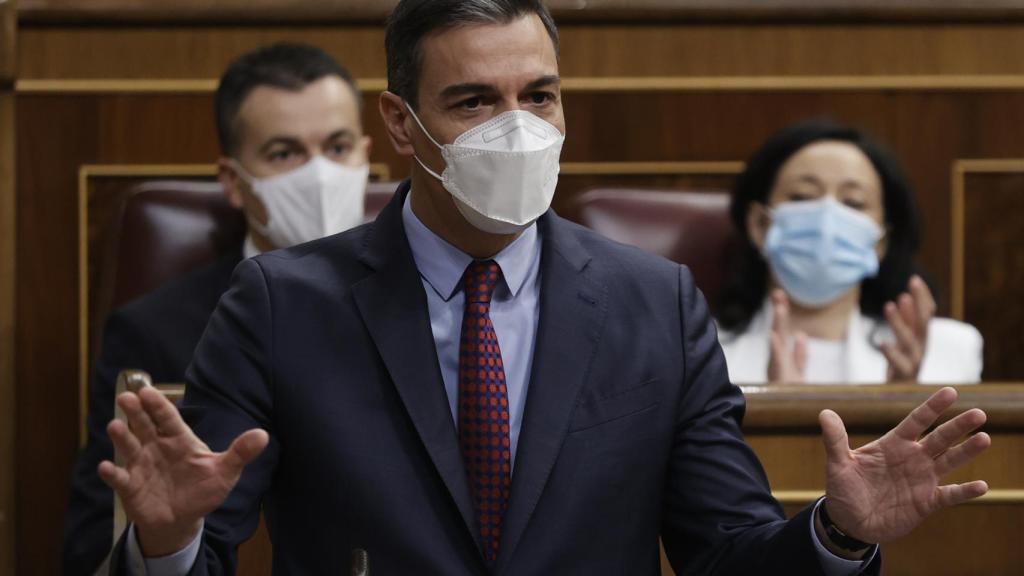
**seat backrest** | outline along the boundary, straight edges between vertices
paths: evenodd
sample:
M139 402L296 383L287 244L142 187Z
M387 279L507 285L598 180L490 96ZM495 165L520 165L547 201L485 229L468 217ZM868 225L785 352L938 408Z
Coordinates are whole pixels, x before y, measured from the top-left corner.
M240 251L245 233L245 223L241 212L230 206L218 182L170 180L156 180L139 183L128 194L122 214L116 248L116 256L109 269L100 272L113 273L111 308L116 307L149 292L163 284L232 251Z
M246 228L243 214L229 204L219 183L206 181L155 180L138 183L128 195L122 214L114 258L100 270L100 276L110 275L109 285L112 291L109 301L111 310L149 292L169 281L205 264L211 263L228 252L241 250ZM372 220L389 201L398 186L396 182L377 182L368 184L365 206L367 221ZM105 285L101 277L97 282L100 287Z
M714 303L728 273L734 242L734 235L728 212L730 195L723 191L650 190L619 188L599 188L584 192L577 197L574 209L580 223L616 241L632 245L688 266L708 300Z
M232 252L241 253L246 227L242 213L231 206L218 182L207 180L186 180L154 179L126 181L124 190L113 189L109 192L121 202L106 228L99 232L95 241L90 238L90 257L89 288L89 341L98 343L104 323L110 311L154 290L165 283ZM399 183L393 182L376 182L368 184L365 202L366 220L372 220L392 197ZM89 346L90 366L100 347Z

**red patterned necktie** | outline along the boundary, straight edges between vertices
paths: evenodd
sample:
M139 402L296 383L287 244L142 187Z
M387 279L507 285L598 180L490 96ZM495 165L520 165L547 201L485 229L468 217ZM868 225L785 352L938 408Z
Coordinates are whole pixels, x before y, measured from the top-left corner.
M496 560L500 540L502 520L510 495L511 452L509 436L509 415L505 375L497 336L489 315L491 298L498 280L500 269L495 261L473 261L467 268L464 278L465 307L460 339L458 405L459 443L467 473L486 558L490 563Z

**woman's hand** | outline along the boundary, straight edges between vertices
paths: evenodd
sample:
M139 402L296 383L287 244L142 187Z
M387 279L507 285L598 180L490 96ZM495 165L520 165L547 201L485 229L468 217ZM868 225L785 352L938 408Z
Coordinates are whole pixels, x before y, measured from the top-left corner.
M771 296L773 308L773 320L770 335L770 355L768 367L768 384L785 384L804 383L807 360L807 335L800 331L792 331L789 319L789 303L788 298L783 290L777 288L772 291Z
M889 302L885 305L884 314L896 338L896 342L883 342L880 347L888 362L888 382L916 382L926 349L929 323L935 312L936 305L933 297L925 282L916 274L909 280L907 291L899 295L895 302Z

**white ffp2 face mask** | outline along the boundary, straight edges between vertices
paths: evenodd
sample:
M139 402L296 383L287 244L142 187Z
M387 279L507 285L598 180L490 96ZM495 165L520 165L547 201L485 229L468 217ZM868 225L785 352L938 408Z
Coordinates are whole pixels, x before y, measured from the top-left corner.
M565 137L555 126L528 112L520 110L505 112L463 133L451 144L440 145L430 134L407 104L410 113L426 136L441 150L446 167L440 175L425 165L418 157L414 157L424 170L440 181L453 198L458 209L470 224L482 231L495 234L511 234L520 232L537 220L550 206L557 182L560 153Z
M321 156L316 156L300 167L281 175L260 179L252 177L237 161L232 161L240 177L248 183L253 193L262 203L266 210L267 222L265 226L247 215L247 221L252 228L267 238L277 248L284 248L340 232L360 224L364 216L365 190L369 172L369 165L353 168L336 163Z

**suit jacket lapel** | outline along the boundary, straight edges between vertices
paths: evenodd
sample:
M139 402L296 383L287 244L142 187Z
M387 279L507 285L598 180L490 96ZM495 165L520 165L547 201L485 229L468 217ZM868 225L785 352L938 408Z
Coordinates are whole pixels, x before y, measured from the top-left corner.
M557 458L568 429L579 392L588 375L603 329L607 306L606 288L596 280L589 255L568 230L568 225L551 211L539 221L542 243L540 313L531 377L512 481L510 502L502 524L502 537L495 573L500 574L511 558L535 508Z
M393 199L374 223L360 259L376 271L352 287L357 307L419 436L479 549L480 541L467 480L436 354L426 298L401 221L401 211L410 186L407 182L402 184Z

